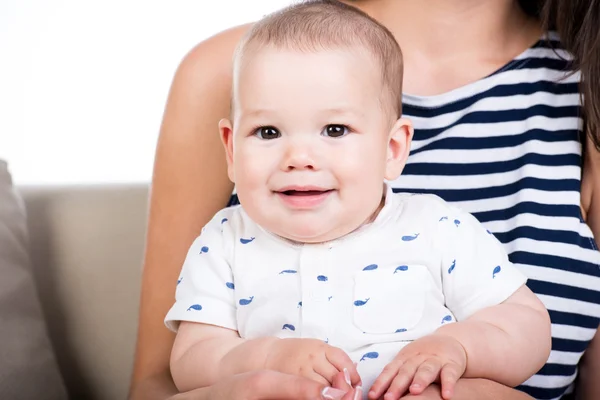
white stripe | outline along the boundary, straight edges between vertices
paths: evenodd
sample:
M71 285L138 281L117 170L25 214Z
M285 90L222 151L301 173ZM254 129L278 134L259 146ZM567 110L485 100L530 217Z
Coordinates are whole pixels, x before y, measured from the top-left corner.
M576 327L568 325L556 324L552 324L551 328L552 332L552 336L556 338L563 339L582 341L588 341L595 336L597 330L588 328Z
M600 317L600 305L583 301L570 299L547 295L537 294L540 299L549 310L555 311L572 313L596 317Z
M532 58L548 58L567 61L572 60L572 55L567 51L563 49L553 49L543 47L531 48L514 59L518 60Z
M577 365L581 357L581 353L556 351L552 350L547 363L563 364L568 365Z
M588 275L584 274L584 271L579 272L574 270L568 271L545 267L534 266L530 265L516 263L515 265L529 278L531 279L553 283L562 284L575 287L579 287L585 289L600 291L600 277Z
M470 97L474 95L482 93L500 84L505 85L515 85L527 83L535 83L544 80L555 82L559 84L574 83L578 83L580 79L579 73L569 75L569 71L559 71L546 68L536 68L534 73L529 69L520 69L503 71L488 77L440 95L430 96L416 96L408 94L403 94L403 102L407 104L423 107L441 107L458 100Z
M530 386L547 389L551 389L564 387L569 385L575 380L577 373L569 376L553 375L534 375L523 384Z
M504 233L519 227L534 227L539 229L554 230L561 230L573 232L577 232L580 224L579 218L571 217L551 217L527 213L521 213L507 220L491 221L485 223L486 228L495 233ZM600 289L600 282L599 280L597 288Z
M518 146L489 149L436 149L414 154L410 156L410 163L425 162L447 163L451 164L474 163L504 162L517 159L529 153L533 153L543 155L560 155L569 154L580 155L580 147L579 142L575 141L545 142L536 140L525 142L521 142Z
M562 243L539 241L526 238L519 238L504 245L508 249L509 253L515 251L523 251L535 254L542 254L551 255L559 257L567 257L576 260L587 262L598 265L600 260L600 252L586 249L576 245ZM587 275L582 275L582 279L588 279Z
M574 191L554 192L549 192L541 190L527 188L510 195L506 196L480 200L474 200L454 202L453 204L471 213L481 212L493 210L501 210L509 208L523 201L535 202L541 204L556 205L575 204L579 204L580 198L580 194ZM455 187L457 189L462 189L459 181Z
M465 115L475 112L481 112L513 110L518 110L527 109L535 105L546 105L554 107L571 106L580 104L580 98L578 93L561 94L561 95L544 92L538 92L528 95L515 95L508 97L485 97L467 108L458 110L454 112L438 115L431 117L411 117L411 119L416 126L426 125L430 127L445 127L453 124Z

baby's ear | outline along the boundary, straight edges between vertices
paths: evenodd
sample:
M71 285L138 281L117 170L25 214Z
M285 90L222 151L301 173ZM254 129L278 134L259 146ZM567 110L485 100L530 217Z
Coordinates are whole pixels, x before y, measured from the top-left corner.
M413 129L411 121L405 118L400 118L394 124L389 134L388 148L386 165L385 178L387 180L393 180L399 177L406 163L410 150L410 146L413 135Z
M221 119L218 124L222 143L223 143L226 155L226 159L228 168L228 176L231 181L235 184L234 164L233 159L233 138L233 130L231 122L227 119Z

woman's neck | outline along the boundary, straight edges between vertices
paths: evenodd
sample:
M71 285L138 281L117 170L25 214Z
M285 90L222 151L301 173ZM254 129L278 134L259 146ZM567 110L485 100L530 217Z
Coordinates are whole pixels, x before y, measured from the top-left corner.
M349 2L366 12L383 24L393 33L403 50L405 66L404 92L420 95L435 95L462 86L492 73L533 44L541 36L541 30L537 21L527 16L515 1L511 0L361 0Z

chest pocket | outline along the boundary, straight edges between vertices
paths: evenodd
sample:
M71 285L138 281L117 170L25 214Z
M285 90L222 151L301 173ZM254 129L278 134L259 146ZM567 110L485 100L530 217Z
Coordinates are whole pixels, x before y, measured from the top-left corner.
M405 331L415 327L423 316L426 295L430 289L430 271L423 265L402 265L393 267L379 268L372 270L361 271L355 275L354 284L354 303L353 312L354 324L365 333L386 334Z

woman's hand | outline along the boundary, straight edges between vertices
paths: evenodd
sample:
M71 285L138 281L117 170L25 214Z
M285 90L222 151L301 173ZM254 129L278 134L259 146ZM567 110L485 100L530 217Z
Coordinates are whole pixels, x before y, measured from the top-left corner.
M475 399L480 400L533 400L530 396L520 391L489 380L481 379L460 379L456 385L454 394L451 400L471 400ZM431 384L419 395L408 394L401 398L401 400L443 400L439 384Z
M215 399L230 400L356 400L362 398L362 391L360 387L354 389L346 383L343 373L338 373L334 379L334 387L328 387L308 378L266 370L262 370L236 375L221 381L211 386L172 396L169 400L211 400Z

